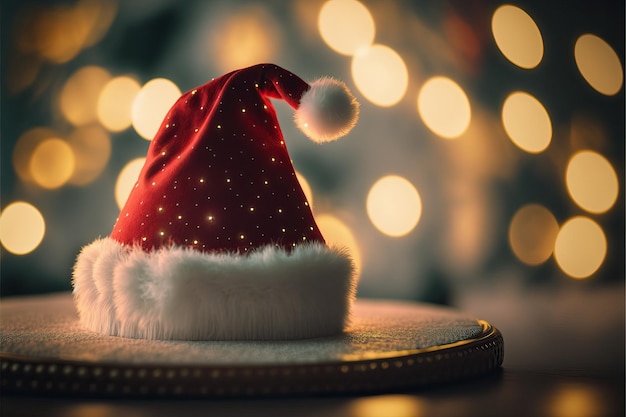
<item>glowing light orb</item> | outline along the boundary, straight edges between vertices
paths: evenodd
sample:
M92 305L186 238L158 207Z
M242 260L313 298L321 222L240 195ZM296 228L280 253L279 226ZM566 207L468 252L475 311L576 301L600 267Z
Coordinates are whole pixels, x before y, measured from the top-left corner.
M493 36L498 47L502 53L509 61L518 66L525 69L531 69L536 67L542 61L544 50L543 40L540 30L534 21L525 11L518 7L506 4L499 7L493 14L491 24Z
M142 168L145 162L145 158L136 158L127 163L118 175L115 186L115 199L119 208L122 209L126 202L133 188L136 183Z
M616 173L609 161L603 156L595 152L589 151L581 151L572 156L566 168L566 183L568 192L574 201L582 208L591 213L601 213L605 212L613 206L617 199L619 190L618 178Z
M404 61L396 51L384 45L376 44L370 47L361 49L353 56L351 67L352 76L357 88L367 100L381 107L389 107L395 105L402 99L406 92L408 84L408 72Z
M446 139L455 138L463 134L468 127L471 119L471 110L469 101L464 91L457 83L450 79L445 77L433 77L427 81L422 87L418 95L417 105L419 114L428 128L436 134Z
M609 409L610 407L601 394L601 391L582 385L573 384L562 387L554 392L546 401L546 413L553 417L583 417L593 415L597 415L610 414Z
M133 127L141 137L147 140L152 140L157 132L167 113L181 95L181 91L172 81L162 78L156 78L146 83L137 94L132 106L131 116Z
M369 417L392 416L396 417L419 416L423 416L427 415L426 408L420 399L409 395L383 395L381 396L375 396L356 399L349 403L350 415L362 417Z
M318 26L320 34L325 43L332 49L337 52L344 55L354 55L360 48L364 48L369 46L373 43L375 35L375 23L367 7L355 0L330 0L325 3L320 10L318 18Z
M529 265L538 265L549 259L553 252L555 240L559 230L558 224L555 218L551 212L543 206L535 204L529 204L519 209L515 214L510 224L508 233L509 243L516 257L521 261Z
M74 171L75 165L75 158L74 153L70 145L62 139L56 138L50 138L40 143L33 152L29 165L31 176L36 183L40 186L47 189L55 189L64 185L71 177Z
M92 66L87 66L79 70L70 77L66 82L61 91L60 98L60 108L63 115L69 122L76 126L88 124L97 121L97 115L98 99L103 88L110 81L110 76L108 72L100 67Z
M141 87L137 81L129 77L123 76L114 78L107 83L102 90L99 96L97 107L97 115L100 122L106 129L112 132L119 132L124 130L131 126L132 122L132 107L135 97L140 92Z
M329 245L339 247L339 248L343 247L347 248L354 263L356 276L360 275L362 264L362 260L359 247L356 239L350 228L343 222L335 216L328 214L315 215L316 222L324 238Z
M212 64L216 64L225 72L238 68L242 68L262 62L272 62L280 52L281 34L279 30L281 23L260 4L243 7L231 13L225 14L216 18L215 23L207 28L209 32L207 36L210 47L206 51Z
M68 138L68 142L72 149L75 156L75 167L72 175L68 182L71 184L81 186L88 184L97 179L108 163L111 152L111 142L108 134L103 128L97 125L91 125L76 129Z
M30 164L33 153L39 144L40 144L47 139L55 138L59 135L51 129L43 127L36 127L26 131L18 138L13 151L13 166L20 180L27 182L33 182Z
M570 219L562 225L556 239L554 253L555 259L562 271L571 277L578 279L587 278L597 271L602 264L605 258L607 250L607 243L605 235L601 227L594 221L585 217L579 216Z
M591 87L602 94L607 95L615 95L620 91L623 84L623 69L621 60L613 48L601 38L592 34L584 34L577 39L574 50L576 64L581 74Z
M299 183L306 197L309 204L309 207L312 208L313 204L313 195L312 190L308 182L304 176L298 172L296 172L296 176Z
M422 202L417 190L409 181L402 177L393 175L389 175L378 180L371 188L367 197L366 209L370 220L379 231L389 236L396 237L400 237L406 235L414 229L418 223L421 216L422 208Z
M18 255L24 255L29 253L36 249L42 241L45 234L45 222L43 216L37 208L30 204L25 202L20 201L7 205L0 215L0 241L5 249L11 253Z
M506 132L511 141L521 149L529 153L537 154L545 150L551 142L552 134L552 126L550 118L546 109L536 98L525 92L514 92L507 97L503 105L502 112L502 121Z

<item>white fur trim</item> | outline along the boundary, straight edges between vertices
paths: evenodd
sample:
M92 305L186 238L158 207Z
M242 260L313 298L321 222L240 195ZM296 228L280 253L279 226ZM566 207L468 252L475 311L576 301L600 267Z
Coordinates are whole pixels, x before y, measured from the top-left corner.
M174 246L148 253L137 247L124 246L109 237L94 241L82 249L74 267L73 281L75 302L82 324L93 331L116 336L151 339L216 340L287 339L326 336L341 333L346 325L356 290L356 281L351 260L344 251L317 244L299 245L291 253L269 246L246 255L230 254L210 254Z
M357 122L359 113L359 103L344 83L329 77L325 77L312 82L309 89L301 97L299 106L295 113L295 121L297 126L312 140L316 142L328 142L339 138L347 134Z

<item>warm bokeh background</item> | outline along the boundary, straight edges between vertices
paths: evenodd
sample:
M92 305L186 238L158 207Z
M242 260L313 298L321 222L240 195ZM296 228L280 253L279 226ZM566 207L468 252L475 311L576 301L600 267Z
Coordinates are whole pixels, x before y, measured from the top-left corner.
M282 102L276 104L287 145L326 239L349 247L360 268L359 296L419 300L453 305L493 322L506 336L508 365L547 364L555 360L533 340L549 338L561 360L573 366L624 370L624 1L521 1L509 4L496 1L363 1L347 0L249 1L107 0L2 2L1 111L1 296L70 290L72 265L79 248L101 235L107 235L137 175L150 140L170 105L183 92L233 69L265 61L276 63L309 80L328 74L346 81L361 103L361 121L347 138L320 146L308 141L291 122L292 110Z

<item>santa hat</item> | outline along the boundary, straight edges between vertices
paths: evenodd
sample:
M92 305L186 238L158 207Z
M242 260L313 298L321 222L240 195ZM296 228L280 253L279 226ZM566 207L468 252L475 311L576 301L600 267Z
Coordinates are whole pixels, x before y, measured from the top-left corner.
M137 338L202 340L307 338L341 333L347 322L356 285L352 262L344 249L327 246L296 177L270 98L283 99L296 110L295 123L311 139L320 142L333 140L346 134L355 125L358 115L358 103L344 84L331 78L322 78L309 85L295 75L275 65L265 64L234 71L186 93L171 108L150 146L144 167L110 235L85 246L77 258L73 276L74 296L81 323L91 329L105 334Z

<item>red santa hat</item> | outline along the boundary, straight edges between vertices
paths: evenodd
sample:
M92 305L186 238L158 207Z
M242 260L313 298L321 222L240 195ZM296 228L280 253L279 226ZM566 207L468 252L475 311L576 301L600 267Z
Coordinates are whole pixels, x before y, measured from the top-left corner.
M186 93L171 108L150 146L144 167L109 236L95 241L83 248L76 261L73 277L75 303L82 323L92 330L111 335L139 338L203 340L307 338L341 333L347 321L356 286L352 263L345 250L328 246L316 224L309 205L296 177L270 98L283 99L295 109L295 123L312 140L320 142L334 140L350 131L358 117L358 103L344 84L331 78L322 78L309 85L297 76L275 65L263 64L231 72Z

